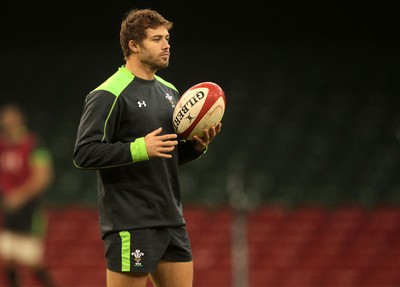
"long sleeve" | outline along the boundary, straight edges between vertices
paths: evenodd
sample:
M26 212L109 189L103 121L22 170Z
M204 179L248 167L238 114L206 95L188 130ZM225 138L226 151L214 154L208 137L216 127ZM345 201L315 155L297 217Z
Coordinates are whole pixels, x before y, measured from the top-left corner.
M95 91L88 95L85 104L78 129L73 158L76 166L80 168L91 169L98 169L119 166L133 163L131 151L131 141L124 142L118 141L113 141L113 136L119 124L118 119L118 97L106 91Z
M178 145L179 165L182 165L195 160L202 156L205 152L206 154L207 149L206 148L203 152L199 152L195 151L194 146L194 141L180 140Z

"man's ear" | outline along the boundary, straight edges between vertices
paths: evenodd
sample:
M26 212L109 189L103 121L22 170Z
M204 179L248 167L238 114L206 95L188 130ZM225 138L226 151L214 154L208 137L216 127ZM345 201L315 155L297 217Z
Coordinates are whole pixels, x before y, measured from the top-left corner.
M130 40L128 44L129 48L132 52L137 53L138 49L138 44L132 40Z

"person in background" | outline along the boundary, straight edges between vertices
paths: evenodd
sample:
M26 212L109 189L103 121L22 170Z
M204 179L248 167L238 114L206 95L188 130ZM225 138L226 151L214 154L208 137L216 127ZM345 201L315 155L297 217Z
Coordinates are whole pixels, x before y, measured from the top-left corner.
M104 243L108 287L146 287L149 276L155 287L190 287L193 283L193 263L192 252L183 212L178 166L198 159L206 152L209 144L221 130L221 123L204 130L203 137L195 136L194 141L179 139L173 128L172 115L179 96L178 90L170 83L155 74L158 70L168 67L170 55L170 31L172 23L152 9L136 9L127 13L126 18L122 21L120 33L120 42L125 62L117 71L102 84L87 95L85 101L77 133L73 157L73 161L76 167L88 170L97 170L98 178L99 218L101 234Z
M28 129L24 113L19 105L11 103L0 106L0 185L2 228L0 234L0 256L2 260L9 286L14 287L21 286L18 269L22 265L30 268L40 282L47 287L56 287L54 281L44 263L44 237L46 233L46 215L43 208L42 195L52 182L53 176L52 158L49 150L41 146L37 135Z

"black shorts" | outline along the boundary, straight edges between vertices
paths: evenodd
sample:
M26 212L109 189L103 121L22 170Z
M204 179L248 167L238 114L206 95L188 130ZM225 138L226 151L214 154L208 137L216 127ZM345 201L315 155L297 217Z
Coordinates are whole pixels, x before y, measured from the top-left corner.
M3 211L3 226L5 230L28 235L43 235L46 231L46 226L47 220L45 212L43 208L40 203L39 198L34 198L25 203L24 205L15 210L9 211Z
M157 265L160 261L179 262L187 262L192 261L192 253L187 231L185 226L165 228L154 228L123 231L112 233L106 236L103 241L104 242L106 265L109 270L119 272L142 272L151 273L155 271Z

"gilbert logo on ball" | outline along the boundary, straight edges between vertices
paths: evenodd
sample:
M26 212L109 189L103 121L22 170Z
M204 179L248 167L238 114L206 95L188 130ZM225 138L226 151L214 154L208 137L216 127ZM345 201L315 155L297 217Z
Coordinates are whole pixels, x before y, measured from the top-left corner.
M173 126L178 136L185 139L192 140L194 135L203 136L203 130L209 128L213 125L216 125L221 122L224 114L226 103L225 93L220 86L212 82L201 82L189 88L180 98L174 110L173 117Z

